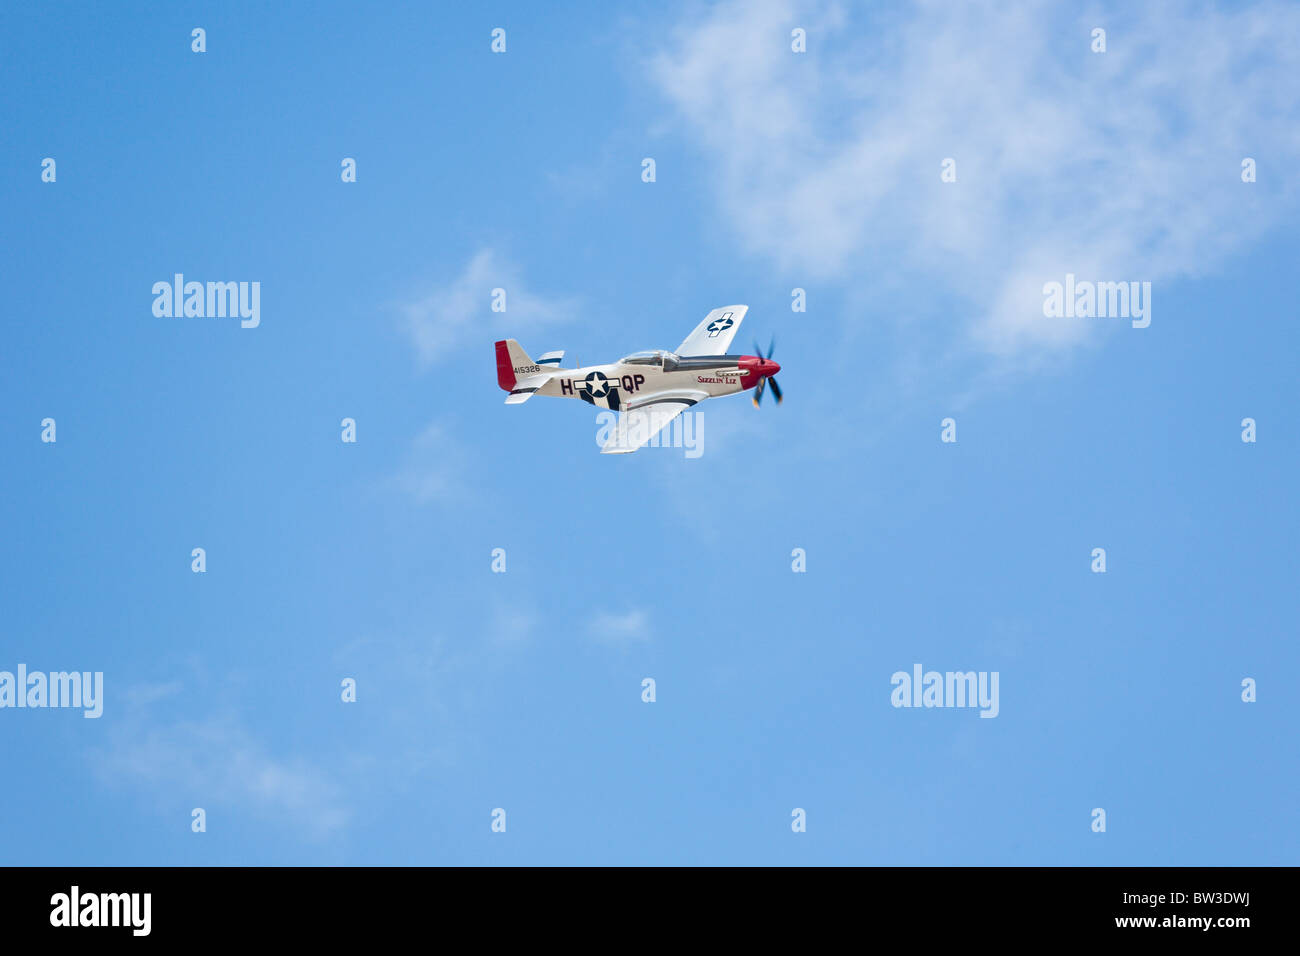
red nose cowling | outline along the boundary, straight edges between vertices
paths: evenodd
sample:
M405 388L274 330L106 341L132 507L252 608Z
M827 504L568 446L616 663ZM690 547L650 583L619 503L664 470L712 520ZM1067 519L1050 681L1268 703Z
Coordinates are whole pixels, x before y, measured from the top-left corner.
M743 376L742 380L744 389L754 388L760 380L774 376L780 371L781 366L776 362L756 356L742 356L737 364L740 368L750 370L750 374Z

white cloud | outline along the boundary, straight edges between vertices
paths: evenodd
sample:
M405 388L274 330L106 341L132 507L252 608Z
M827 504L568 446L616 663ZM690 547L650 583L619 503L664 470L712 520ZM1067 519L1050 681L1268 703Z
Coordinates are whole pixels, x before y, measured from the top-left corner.
M470 341L479 341L486 335L518 338L529 330L578 317L578 305L575 300L546 297L535 293L525 284L519 267L492 249L485 248L475 254L456 278L415 301L400 307L404 325L414 344L420 361L427 366ZM506 312L492 312L492 291L498 288L505 290Z
M406 459L390 482L420 505L436 502L448 503L465 500L470 494L465 478L467 455L464 445L455 438L443 423L435 421L426 426L424 430L411 441Z
M596 614L589 624L589 630L593 639L600 643L626 648L635 643L650 641L648 614L643 610L633 609L621 614L600 612Z
M514 648L522 646L530 642L535 632L535 620L533 615L525 611L507 607L495 607L492 613L491 622L487 632L488 641L497 648Z
M884 284L899 278L917 288L937 284L970 305L961 327L981 349L1002 354L1047 353L1083 340L1103 323L1045 319L1042 285L1071 271L1081 278L1156 282L1154 322L1161 321L1159 281L1205 273L1289 215L1297 192L1289 174L1300 158L1300 7L1270 4L1239 8L1146 4L1082 16L1050 4L921 3L899 21L874 12L850 24L836 5L745 2L708 7L680 27L670 44L652 60L652 76L704 155L715 181L717 198L743 249L802 279ZM1240 161L1247 155L1260 162L1260 183L1240 182ZM788 39L794 25L808 30L808 54L793 54ZM1091 29L1106 26L1108 52L1090 52ZM940 162L957 159L957 183L940 182Z
M171 681L155 683L140 683L128 688L123 694L129 706L137 708L142 707L177 696L183 691L183 684L179 681Z
M198 721L149 721L142 710L135 710L125 724L118 725L104 748L91 755L101 777L115 785L128 784L143 786L160 801L189 807L199 806L211 813L215 807L233 807L297 827L313 837L324 837L344 826L349 818L336 786L326 774L301 759L276 757L246 731L229 720L215 718ZM150 699L147 691L136 699Z

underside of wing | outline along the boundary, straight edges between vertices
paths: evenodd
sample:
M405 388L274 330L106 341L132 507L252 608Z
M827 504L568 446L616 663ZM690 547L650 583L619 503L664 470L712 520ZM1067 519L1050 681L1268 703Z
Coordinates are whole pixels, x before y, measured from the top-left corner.
M732 305L712 310L675 351L679 356L708 356L725 354L734 338L747 311L747 305Z
M683 411L698 403L706 395L700 392L698 398L681 394L659 398L650 397L620 413L618 422L602 447L602 454L621 454L633 452L647 444L664 429Z

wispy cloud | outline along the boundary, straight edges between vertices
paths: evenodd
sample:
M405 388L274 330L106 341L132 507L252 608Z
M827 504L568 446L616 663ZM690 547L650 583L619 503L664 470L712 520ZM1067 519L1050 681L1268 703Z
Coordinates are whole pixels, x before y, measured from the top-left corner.
M182 692L184 685L179 681L168 681L170 682L142 683L128 688L123 695L129 707L136 708L146 707L156 702L175 697Z
M113 786L130 785L144 787L161 801L184 806L201 806L211 814L215 808L227 807L290 825L312 837L325 837L347 824L349 817L338 788L327 773L301 758L278 756L235 721L222 717L179 721L159 719L149 711L150 703L162 699L149 687L127 698L138 703L117 726L103 747L91 753L92 764L102 778Z
M562 297L548 297L533 291L526 283L518 266L494 249L484 248L475 253L457 277L400 308L404 325L423 364L431 364L471 340L480 341L486 331L491 335L517 337L529 330L578 317L579 307L576 300ZM494 288L505 292L505 312L492 310Z
M835 4L745 1L712 6L693 14L651 63L654 80L705 157L722 208L743 248L796 276L861 284L888 282L881 264L915 287L935 282L970 306L958 321L964 340L992 354L1050 353L1088 338L1098 324L1044 318L1042 284L1069 273L1114 280L1161 280L1205 273L1294 210L1296 189L1288 173L1300 158L1300 7L1268 3L1241 7L1153 4L1080 14L1051 4L921 3L902 16L874 13L851 23ZM1240 182L1240 162L1249 155L1270 171L1251 186ZM790 30L807 29L808 53L791 53ZM1093 27L1107 28L1107 53L1090 51ZM957 183L940 182L941 161L956 159Z
M435 421L427 425L410 443L405 460L395 475L387 482L411 497L418 504L437 502L447 503L463 500L470 491L465 478L467 451L443 422Z
M488 640L497 648L513 648L525 645L532 640L535 630L535 621L533 615L521 610L505 607L498 607L493 609L491 625L488 631Z
M650 640L648 613L640 609L633 609L623 613L597 613L589 623L589 633L596 642L612 646L626 648L634 644Z

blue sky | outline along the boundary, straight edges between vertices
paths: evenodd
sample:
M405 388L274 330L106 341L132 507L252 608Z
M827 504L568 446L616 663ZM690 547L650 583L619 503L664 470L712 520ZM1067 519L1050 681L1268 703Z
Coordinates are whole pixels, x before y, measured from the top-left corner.
M6 6L1 13L6 316L3 366L0 669L103 671L105 712L0 709L0 862L23 864L1296 864L1296 607L1296 166L1300 159L1300 11L1269 5L966 8L757 4L359 9L351 5ZM601 457L592 410L575 402L501 403L491 342L506 336L589 363L678 342L712 307L749 303L738 347L775 337L784 405L723 398L703 408L703 455L667 448ZM1045 318L1041 286L1066 277L1152 283L1152 321ZM154 316L152 285L180 271L193 280L260 282L262 322ZM891 674L924 669L999 672L1000 712L891 707ZM357 183L340 181L342 158L357 159ZM343 417L356 419L357 443L339 440ZM192 808L206 809L207 833L191 833ZM207 572L191 573L192 548L206 549Z

